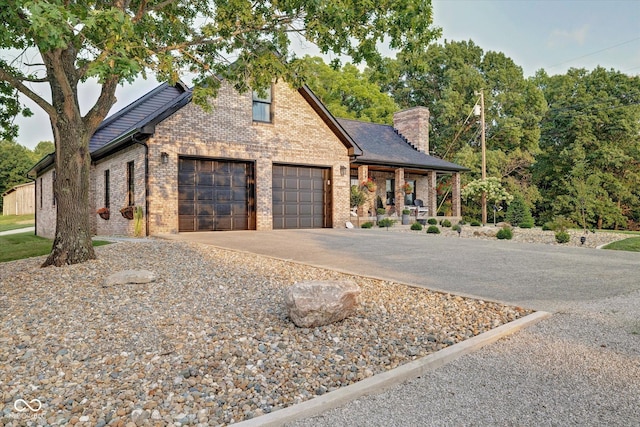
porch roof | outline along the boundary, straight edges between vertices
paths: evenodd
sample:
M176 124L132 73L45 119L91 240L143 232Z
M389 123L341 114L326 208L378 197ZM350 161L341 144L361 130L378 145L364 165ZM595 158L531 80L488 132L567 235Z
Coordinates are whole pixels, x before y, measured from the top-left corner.
M391 126L346 119L337 119L340 124L362 150L363 154L356 159L354 163L361 164L408 168L413 169L432 170L453 172L468 171L468 168L444 160L419 151L412 145Z

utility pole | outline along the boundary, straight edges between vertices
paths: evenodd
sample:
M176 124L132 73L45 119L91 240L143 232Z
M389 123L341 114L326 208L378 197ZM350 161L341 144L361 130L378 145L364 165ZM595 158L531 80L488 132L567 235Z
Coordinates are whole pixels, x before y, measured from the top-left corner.
M480 94L480 110L481 132L481 152L482 154L481 177L483 181L486 179L486 155L485 132L485 113L484 100L483 89L480 89L479 93L475 92L476 95ZM487 220L487 206L486 193L487 192L483 191L482 196L482 224L486 226Z

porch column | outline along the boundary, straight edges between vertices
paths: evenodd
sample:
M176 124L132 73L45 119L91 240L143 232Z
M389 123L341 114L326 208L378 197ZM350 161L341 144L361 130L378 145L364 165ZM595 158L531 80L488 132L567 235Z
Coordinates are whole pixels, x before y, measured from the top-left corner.
M460 174L461 173L457 172L452 174L452 215L456 217L461 217L461 200L460 189L461 183L460 178Z
M368 165L362 165L358 167L358 184L359 186L368 179ZM368 195L367 200L362 206L358 207L357 212L358 217L362 216L366 216L371 204L371 196L369 196L369 191L364 192Z
M394 190L395 206L395 210L398 216L400 216L404 207L404 192L402 188L404 184L405 180L404 168L399 168L395 170L395 186Z
M436 171L429 171L427 174L428 198L427 196L426 206L428 207L428 216L433 217L437 216L437 196L436 185L437 183L436 178L437 176Z

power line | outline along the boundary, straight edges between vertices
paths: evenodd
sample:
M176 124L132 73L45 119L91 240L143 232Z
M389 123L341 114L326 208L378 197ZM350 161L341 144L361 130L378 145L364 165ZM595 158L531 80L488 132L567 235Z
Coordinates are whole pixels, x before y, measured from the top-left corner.
M552 68L571 62L601 53L608 50L627 44L640 40L640 37L636 37L636 38L625 41L612 46L607 47L578 57L564 61L548 67L546 68Z

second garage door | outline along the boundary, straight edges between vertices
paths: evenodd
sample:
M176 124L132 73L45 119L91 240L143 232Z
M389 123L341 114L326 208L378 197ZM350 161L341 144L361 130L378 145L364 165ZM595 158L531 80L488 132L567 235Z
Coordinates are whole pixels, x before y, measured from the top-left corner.
M272 189L273 199L273 229L322 228L331 226L330 168L322 168L282 165L273 165Z

